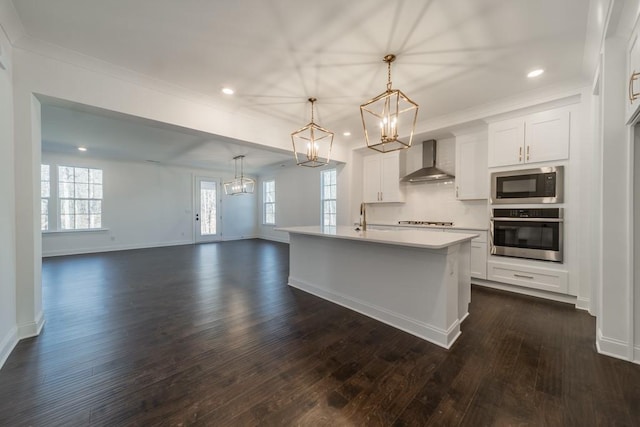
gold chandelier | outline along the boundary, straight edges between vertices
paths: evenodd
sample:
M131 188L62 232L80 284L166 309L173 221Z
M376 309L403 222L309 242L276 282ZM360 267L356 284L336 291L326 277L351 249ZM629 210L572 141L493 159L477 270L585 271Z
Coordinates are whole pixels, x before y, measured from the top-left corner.
M309 98L308 100L311 104L311 121L304 127L291 133L293 149L297 165L309 167L316 167L325 165L329 163L334 133L318 125L314 121L314 103L318 100L315 98Z
M360 108L367 146L372 149L384 153L409 148L412 142L419 106L398 89L392 89L391 74L391 63L397 58L392 54L388 54L382 60L388 64L388 81L386 91L361 105ZM404 141L400 139L400 135L409 135Z
M223 184L225 193L227 195L234 195L249 194L254 193L255 187L255 180L243 176L243 163L244 155L238 155L233 158L235 162L235 170L234 179ZM238 178L237 167L238 159L241 163L241 170L240 175Z

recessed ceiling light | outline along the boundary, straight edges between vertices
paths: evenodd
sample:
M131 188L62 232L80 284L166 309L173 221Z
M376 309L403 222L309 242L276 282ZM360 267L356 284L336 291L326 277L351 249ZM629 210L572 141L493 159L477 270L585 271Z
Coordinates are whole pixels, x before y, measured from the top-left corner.
M544 69L535 69L528 73L527 76L529 78L534 78L539 76L543 74L544 73Z
M347 131L342 134L345 136L350 136L351 134L351 132Z
M227 94L225 95L230 95L234 94L234 90L233 89L228 87L225 87L221 89L222 93Z
M87 150L87 148L83 146L81 146L77 148L79 151L86 152Z

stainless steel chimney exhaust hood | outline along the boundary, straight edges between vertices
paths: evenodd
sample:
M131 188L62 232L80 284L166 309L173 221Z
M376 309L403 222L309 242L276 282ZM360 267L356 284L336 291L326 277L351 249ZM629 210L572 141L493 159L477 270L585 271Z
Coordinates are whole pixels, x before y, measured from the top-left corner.
M423 142L423 157L422 168L402 178L400 182L408 182L412 183L425 182L434 182L453 179L455 177L441 170L436 167L437 141L432 139Z

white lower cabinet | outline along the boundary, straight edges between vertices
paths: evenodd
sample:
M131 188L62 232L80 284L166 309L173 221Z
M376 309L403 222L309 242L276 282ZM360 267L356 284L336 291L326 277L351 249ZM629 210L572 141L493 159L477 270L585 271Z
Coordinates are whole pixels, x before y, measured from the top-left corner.
M471 266L470 264L471 272L471 277L482 279L487 279L487 242L474 242L475 238L471 243Z
M568 294L568 271L538 267L528 266L490 260L487 264L488 272L488 280L547 291Z
M472 234L477 234L480 236L471 240L470 266L470 271L471 277L486 280L487 278L487 262L488 254L487 231L478 230L456 229L444 229L445 232Z

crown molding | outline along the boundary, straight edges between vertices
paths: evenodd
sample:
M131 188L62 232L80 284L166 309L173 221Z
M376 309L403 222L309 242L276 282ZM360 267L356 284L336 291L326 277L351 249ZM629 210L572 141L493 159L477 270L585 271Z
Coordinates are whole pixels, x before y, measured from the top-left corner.
M0 27L5 34L12 45L14 45L20 39L26 35L26 31L20 18L11 0L0 0Z

